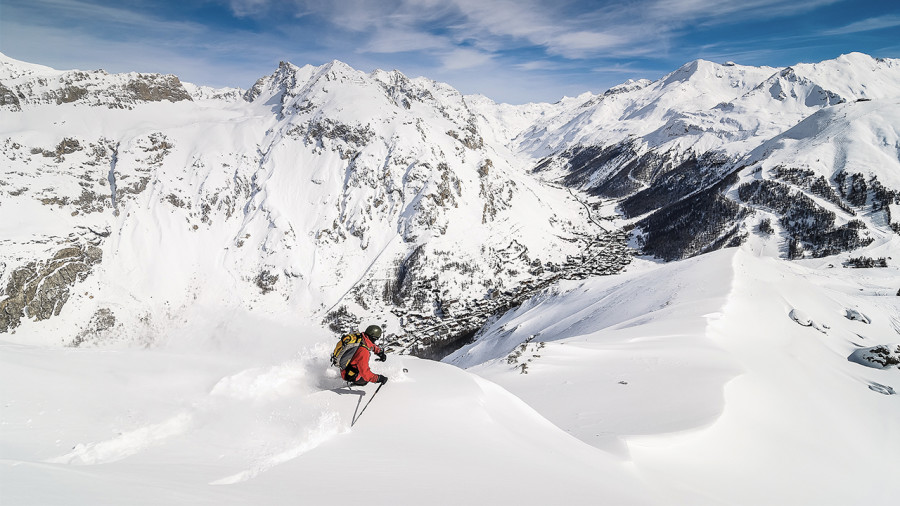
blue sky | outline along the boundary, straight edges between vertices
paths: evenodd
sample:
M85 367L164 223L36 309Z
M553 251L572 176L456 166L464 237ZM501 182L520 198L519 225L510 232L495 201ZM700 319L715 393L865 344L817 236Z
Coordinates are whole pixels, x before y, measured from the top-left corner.
M877 57L900 58L900 2L893 0L619 0L329 0L0 0L0 51L10 57L62 69L154 72L171 73L196 84L249 88L259 77L272 73L280 61L318 65L337 59L363 71L398 69L409 77L424 76L451 84L465 94L481 93L501 103L550 102L587 91L599 92L629 79L656 79L695 58L749 65L787 66L800 62L816 62L857 50Z

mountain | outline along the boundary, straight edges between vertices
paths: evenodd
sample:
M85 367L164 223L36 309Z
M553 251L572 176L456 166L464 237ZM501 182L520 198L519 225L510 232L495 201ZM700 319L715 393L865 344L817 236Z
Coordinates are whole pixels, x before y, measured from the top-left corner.
M14 216L3 256L5 293L0 330L23 332L35 321L57 320L65 343L116 339L142 342L197 302L296 312L301 318L328 319L339 329L354 325L361 314L387 321L404 347L418 341L459 340L477 330L490 315L528 293L566 273L613 272L628 262L624 234L610 233L588 218L589 208L565 188L542 185L525 171L518 155L502 142L511 126L542 112L506 113L509 109L474 98L484 109L477 114L457 90L426 79L411 80L397 72L361 73L337 61L318 67L284 64L241 94L229 90L205 91L169 76L64 72L7 61L5 85L16 98L4 127L7 168L5 209ZM184 100L141 98L132 93L134 80L173 83ZM73 79L86 91L73 101L56 101ZM46 324L37 324L32 332L46 337ZM573 259L584 255L595 257L587 266ZM88 283L75 292L74 282Z
M752 67L695 60L656 81L640 80L548 104L507 105L395 71L360 72L339 61L301 67L285 62L246 89L214 89L181 82L176 76L56 70L0 56L0 219L0 380L3 384L0 483L5 499L16 504L280 504L332 502L352 469L364 470L366 500L375 504L419 503L840 504L884 502L884 484L897 475L900 338L900 266L900 61L850 53L837 59L785 68ZM348 390L327 359L336 335L374 323L385 326L388 361L372 367L391 379L384 387Z
M726 195L728 189L762 169L763 158L813 158L815 153L779 155L773 142L784 134L816 137L817 131L796 127L820 112L827 117L833 131L862 128L871 129L877 140L837 145L833 159L819 163L817 175L824 177L831 205L805 204L800 218L782 206L776 213L786 219L787 239L816 256L855 249L890 220L888 207L898 194L892 140L898 131L891 112L896 106L900 68L897 60L874 59L858 53L815 64L803 64L784 69L753 68L694 61L658 81L607 96L597 96L551 120L558 128L535 127L519 136L520 145L543 158L533 170L599 197L617 199L620 211L640 228L642 251L670 261L744 241L746 217L760 209L772 209L771 201L799 187L806 196L812 182L792 182L784 171L810 170L789 164L776 174L764 173L764 195L747 200ZM876 211L883 211L874 224L862 219L859 229L841 229L842 216L857 214L840 208L863 207L870 194ZM802 232L789 222L838 211L837 222L829 218L817 225L825 235ZM847 201L848 182L855 177L875 191ZM888 165L863 162L884 157L887 152ZM829 111L852 111L858 105L860 113L833 114ZM810 149L828 139L805 143ZM826 234L833 232L842 237L836 239ZM843 163L850 158L860 163ZM591 125L610 125L599 129Z
M479 96L466 97L445 84L381 70L366 75L337 60L319 67L282 64L247 90L214 90L181 83L176 76L52 70L3 57L0 83L4 86L7 211L15 214L2 259L5 293L0 330L7 332L58 317L67 343L104 339L110 332L126 340L144 340L196 302L267 308L323 319L337 329L359 324L363 315L385 321L398 337L395 345L436 357L464 343L493 315L519 304L556 280L616 272L630 261L626 231L633 227L640 252L672 260L743 242L764 213L773 213L786 256L834 254L892 237L890 210L898 195L894 146L900 63L853 53L830 61L781 69L693 61L655 82L633 80L599 95L586 94L553 104L503 105ZM835 152L822 162L821 149L835 135L844 135ZM74 283L88 283L91 289L74 291ZM33 332L46 336L42 323Z

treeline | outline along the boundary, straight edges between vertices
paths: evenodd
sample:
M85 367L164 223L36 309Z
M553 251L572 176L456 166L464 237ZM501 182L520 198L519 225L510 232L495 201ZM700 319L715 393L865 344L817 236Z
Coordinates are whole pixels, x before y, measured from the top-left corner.
M869 257L862 256L858 257L852 257L843 263L846 267L860 268L888 267L887 259L883 257L876 259Z
M866 230L865 224L859 220L853 220L839 227L835 226L835 213L819 206L812 199L801 192L794 192L788 184L767 180L755 180L742 184L738 189L738 195L742 201L770 209L781 216L779 222L790 235L788 257L792 259L802 257L808 248L810 254L815 257L826 256L868 245L874 240L860 233Z
M746 235L739 232L738 222L752 211L723 195L723 190L735 183L737 171L730 175L716 184L689 197L660 209L636 224L645 233L638 240L644 253L653 255L667 261L685 258L724 247L736 246L742 243Z

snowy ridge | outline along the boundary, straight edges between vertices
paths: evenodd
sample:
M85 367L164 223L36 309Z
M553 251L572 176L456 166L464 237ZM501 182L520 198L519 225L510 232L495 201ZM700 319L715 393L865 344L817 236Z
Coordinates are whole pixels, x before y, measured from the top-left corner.
M624 85L611 89L612 92L588 98L575 107L570 107L548 122L542 123L520 136L517 141L522 148L538 156L544 156L579 145L608 145L618 143L630 137L647 137L652 147L657 147L670 139L653 134L683 115L711 109L719 104L734 101L755 87L777 69L722 65L703 60L696 60L652 83L642 82L630 86Z
M193 99L175 75L130 73L111 75L102 70L86 72L82 71L61 71L17 61L0 54L0 77L1 87L0 109L11 111L21 111L22 106L41 104L61 104L72 103L113 108L130 108L139 103L164 101L175 102Z
M782 70L693 61L659 81L588 102L584 108L567 110L552 120L553 130L541 125L520 136L521 146L542 158L533 169L543 178L617 201L620 212L638 227L637 243L643 252L667 260L683 258L745 241L758 221L748 217L770 211L783 226L774 232L786 243L780 255L790 258L827 255L856 248L894 233L890 209L900 195L896 180L896 126L892 111L900 94L897 61L855 53L815 64L801 64ZM789 194L801 199L791 205Z
M859 351L880 348L890 357L898 339L898 305L893 296L897 268L860 277L821 262L797 266L735 249L663 266L653 266L621 276L562 286L560 292L507 314L470 344L446 359L502 385L582 441L630 460L647 480L683 490L665 497L668 504L692 504L698 499L684 490L702 490L712 504L757 504L771 500L774 492L788 503L844 504L878 499L880 492L859 490L859 482L886 478L899 469L895 460L874 448L900 448L896 430L897 405L889 400L900 382L895 365L887 373L876 361L859 363ZM861 459L859 467L820 466L846 458ZM783 476L796 476L796 487L781 486ZM854 438L835 437L853 426ZM798 469L815 470L809 478L798 476ZM731 280L711 285L708 280Z
M610 89L607 93L590 97L574 107L565 108L553 119L536 125L516 139L521 148L537 156L545 156L579 145L611 145L632 137L643 139L649 147L663 151L674 148L707 151L715 149L738 154L745 150L750 138L758 142L782 132L822 107L862 99L880 99L900 97L900 63L890 59L876 59L860 53L854 53L816 64L801 64L783 69L722 64L701 60L691 62L655 82L627 83Z

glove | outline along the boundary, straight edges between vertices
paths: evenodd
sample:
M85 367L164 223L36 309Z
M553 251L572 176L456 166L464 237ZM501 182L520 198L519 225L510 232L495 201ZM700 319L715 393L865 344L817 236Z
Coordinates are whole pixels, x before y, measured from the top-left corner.
M382 384L382 385L387 383L388 379L387 377L383 375L379 375L378 378L378 383Z
M378 359L378 361L385 362L386 360L386 354L384 351L380 351L382 352L377 353Z

